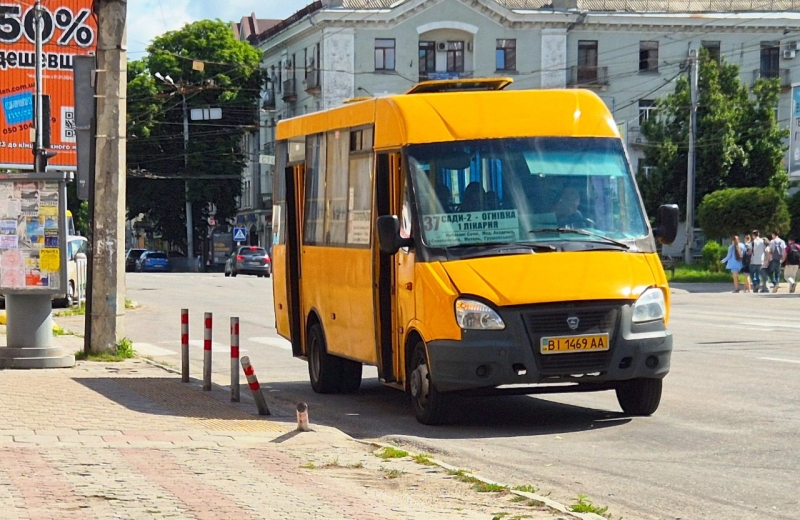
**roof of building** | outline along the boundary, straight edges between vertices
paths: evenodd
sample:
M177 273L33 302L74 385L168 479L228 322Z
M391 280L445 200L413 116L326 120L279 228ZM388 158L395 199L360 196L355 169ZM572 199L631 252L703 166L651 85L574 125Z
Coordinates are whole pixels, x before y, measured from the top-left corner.
M277 19L264 19L256 18L255 13L251 13L251 15L243 17L240 22L231 23L232 29L237 37L246 41L257 36L263 32L279 24L283 20Z
M493 0L498 4L512 10L573 9L589 11L664 12L716 12L739 11L760 11L773 12L789 10L800 10L800 0ZM346 9L386 9L396 7L411 0L341 0L329 2L328 8L339 6Z

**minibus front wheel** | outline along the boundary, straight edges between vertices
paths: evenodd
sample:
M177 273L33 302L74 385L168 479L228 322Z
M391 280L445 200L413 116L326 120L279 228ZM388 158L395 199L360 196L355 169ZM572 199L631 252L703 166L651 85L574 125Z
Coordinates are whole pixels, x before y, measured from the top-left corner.
M432 425L442 424L445 420L448 398L437 390L430 377L429 363L424 342L419 341L414 348L411 358L410 369L410 389L412 404L417 420L423 424Z
M616 395L619 403L622 409L627 415L636 416L648 416L654 413L659 406L662 394L662 379L644 378L639 378L618 383L616 389Z

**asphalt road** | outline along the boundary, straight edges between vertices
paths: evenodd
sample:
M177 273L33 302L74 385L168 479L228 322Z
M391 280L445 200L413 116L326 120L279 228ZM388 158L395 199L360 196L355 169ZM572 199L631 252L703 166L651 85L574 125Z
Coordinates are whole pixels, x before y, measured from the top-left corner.
M429 427L418 424L403 393L380 386L375 369L367 367L362 391L355 395L316 395L309 388L306 363L292 358L288 343L276 336L272 307L271 279L251 277L224 278L221 274L131 274L127 275L128 297L144 306L126 314L126 331L138 352L179 365L179 309L190 308L193 377L201 378L202 312L214 312L214 376L223 384L230 373L228 351L230 315L240 317L242 355L249 355L261 380L269 385L271 401L281 413L290 413L290 403L308 401L312 422L326 423L359 438L399 439L488 477L513 484L533 484L559 501L570 503L580 493L599 505L607 505L616 519L795 519L800 517L800 464L796 436L800 428L800 382L796 372L800 367L800 294L688 293L679 290L673 295L671 327L675 335L675 350L660 409L649 418L629 418L622 415L612 392L531 397L525 396L462 400L446 427Z

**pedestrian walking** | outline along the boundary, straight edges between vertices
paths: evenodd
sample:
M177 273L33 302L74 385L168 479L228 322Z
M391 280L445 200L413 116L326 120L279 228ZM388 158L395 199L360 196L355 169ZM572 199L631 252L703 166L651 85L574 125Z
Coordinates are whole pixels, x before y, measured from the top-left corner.
M788 239L786 258L784 269L784 277L789 284L789 292L794 294L797 285L796 278L798 270L800 267L800 244L797 244L793 236Z
M750 265L751 263L753 250L752 245L752 239L750 234L746 234L744 243L745 251L742 261L742 271L745 275L744 280L745 285L744 292L748 294L751 290Z
M745 246L740 241L738 236L733 236L733 243L729 246L727 256L721 260L726 264L726 268L731 271L734 287L734 293L738 293L740 291L739 282L739 274L741 271L743 266L742 262L745 252Z
M775 293L778 291L779 287L781 271L781 265L786 261L786 243L781 239L777 230L772 232L772 239L769 244L770 260L768 270L770 280L773 284L772 292Z
M759 230L755 229L751 232L752 238L752 255L751 257L749 271L752 282L753 292L758 292L762 281L761 273L762 265L764 265L764 261L766 249L766 244L763 238L760 237Z

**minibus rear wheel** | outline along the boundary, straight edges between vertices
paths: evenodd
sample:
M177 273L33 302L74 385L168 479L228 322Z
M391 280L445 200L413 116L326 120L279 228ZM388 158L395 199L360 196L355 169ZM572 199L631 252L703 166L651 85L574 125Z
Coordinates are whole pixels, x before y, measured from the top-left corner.
M616 395L619 403L622 409L627 415L636 416L648 416L654 413L659 406L662 393L662 379L642 378L619 382L616 388Z
M308 338L308 364L310 380L313 390L318 393L326 394L339 392L341 384L342 359L328 354L321 325L315 322L309 329Z
M428 358L424 343L420 340L414 348L411 358L410 369L410 389L412 404L417 420L421 423L428 425L438 425L445 422L447 405L448 400L446 395L439 392L431 380L430 375Z

